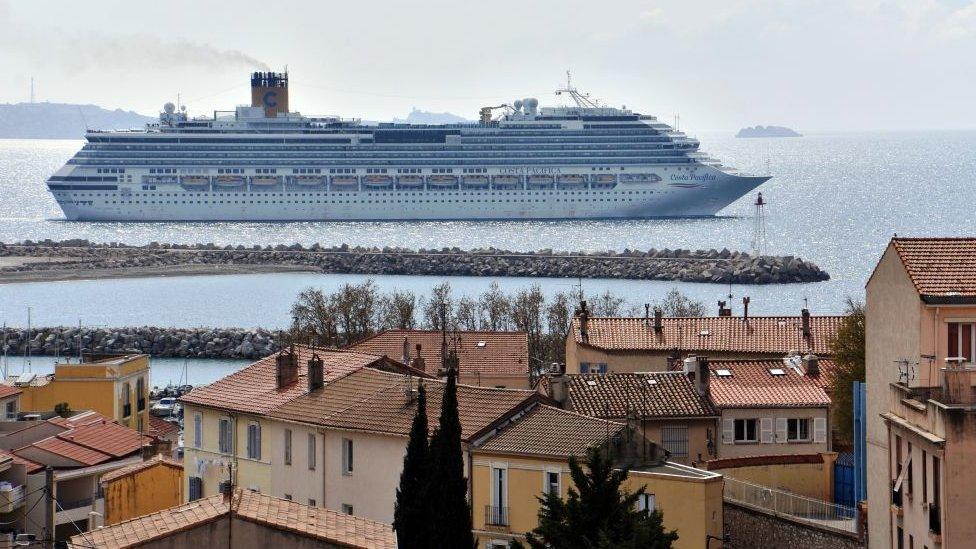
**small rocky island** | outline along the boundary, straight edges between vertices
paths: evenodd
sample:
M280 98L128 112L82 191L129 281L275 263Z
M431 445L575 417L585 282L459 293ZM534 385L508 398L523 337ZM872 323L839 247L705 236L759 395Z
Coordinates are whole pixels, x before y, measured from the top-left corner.
M376 248L342 246L324 247L319 245L237 246L166 244L153 243L143 246L92 243L86 240L47 241L0 244L0 283L102 278L230 274L301 271L346 274L513 277L603 278L733 284L773 284L827 281L830 276L815 264L793 256L754 256L740 251L669 249L573 252L546 250L522 252L485 248L465 250L454 248L412 250L392 247Z
M789 128L780 126L766 126L758 125L754 127L747 127L740 130L736 135L737 138L778 137L801 137L801 134Z

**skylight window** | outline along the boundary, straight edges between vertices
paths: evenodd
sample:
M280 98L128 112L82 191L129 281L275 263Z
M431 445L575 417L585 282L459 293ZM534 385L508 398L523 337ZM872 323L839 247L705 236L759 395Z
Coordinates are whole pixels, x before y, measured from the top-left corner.
M710 334L710 330L701 330L699 334L701 336L709 336Z
M731 377L732 375L731 371L727 369L719 369L715 371L716 375L720 377Z
M655 385L658 383L656 379L650 378L652 379L647 379L647 383L650 385Z
M486 347L486 341L482 340L477 342L477 347L482 348Z
M597 384L595 380L587 380L587 384L590 386L596 386Z
M784 369L780 368L770 368L769 371L771 375L778 376L784 376L786 373Z

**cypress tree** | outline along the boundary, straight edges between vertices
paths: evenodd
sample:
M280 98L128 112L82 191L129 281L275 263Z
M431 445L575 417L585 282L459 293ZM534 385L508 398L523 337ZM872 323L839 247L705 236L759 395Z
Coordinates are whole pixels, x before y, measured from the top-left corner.
M467 484L464 476L463 461L461 446L461 426L458 413L456 367L449 367L447 372L448 376L443 395L439 426L433 437L431 444L431 473L430 494L432 535L431 540L437 542L430 545L451 549L460 548L469 549L474 546L471 516L467 498Z
M399 486L396 492L396 497L393 527L396 532L398 547L402 549L418 549L431 546L429 529L430 519L430 504L427 496L430 480L429 462L430 452L428 436L428 421L426 409L426 390L421 382L418 387L417 410L412 425Z

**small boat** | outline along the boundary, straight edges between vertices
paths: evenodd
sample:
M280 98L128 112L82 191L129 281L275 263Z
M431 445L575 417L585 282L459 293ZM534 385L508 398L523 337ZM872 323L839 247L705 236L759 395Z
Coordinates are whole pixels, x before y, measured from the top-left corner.
M151 175L147 176L143 175L142 178L142 184L176 184L178 181L178 177L174 175Z
M177 410L177 397L164 397L150 407L150 414L159 417L168 417L174 415Z
M620 174L620 183L656 183L661 181L662 179L655 174Z
M493 189L502 190L512 190L517 188L521 185L521 180L520 176L514 175L497 175L492 177Z
M393 177L386 175L366 175L363 179L363 184L364 188L373 190L378 189L388 189L392 188L393 182Z
M552 189L553 177L546 175L530 175L527 180L527 189Z
M585 188L586 184L586 176L579 174L566 174L557 176L556 181L558 189L574 189Z
M216 177L214 182L216 186L234 188L243 187L245 183L245 180L243 176L235 175L222 175Z
M397 177L397 186L401 189L422 189L424 184L423 176L417 175L402 175Z
M210 185L210 178L207 176L183 176L180 181L181 185L186 188L192 190L207 190Z
M296 185L303 187L314 187L319 186L323 184L325 180L322 176L311 176L303 175L301 176L295 176L291 178L291 182Z
M353 191L358 190L359 181L358 176L346 175L339 176L333 176L331 179L331 190L336 191Z
M465 175L462 179L462 184L465 189L487 189L489 185L489 178L485 175Z
M281 184L281 178L277 176L260 175L258 176L251 176L251 185L255 187L265 187L276 186Z
M431 189L442 189L455 188L459 179L453 175L432 175L428 177L428 184Z
M616 175L612 174L598 174L592 177L592 182L593 180L592 188L599 189L603 189L612 188L616 185L617 179Z

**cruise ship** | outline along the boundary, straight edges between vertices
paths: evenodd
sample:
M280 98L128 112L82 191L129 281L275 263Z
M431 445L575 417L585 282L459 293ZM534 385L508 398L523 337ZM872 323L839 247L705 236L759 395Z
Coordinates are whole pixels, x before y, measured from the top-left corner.
M193 119L169 102L157 120L141 130L87 131L85 146L46 182L68 220L93 221L296 221L325 220L493 220L638 218L711 216L770 178L736 172L699 150L699 142L650 115L604 106L567 84L555 93L568 97L570 106L540 107L537 99L528 98L481 109L478 123L425 125L398 123L364 124L359 120L334 117L307 117L288 109L288 73L260 72L251 75L251 104Z

